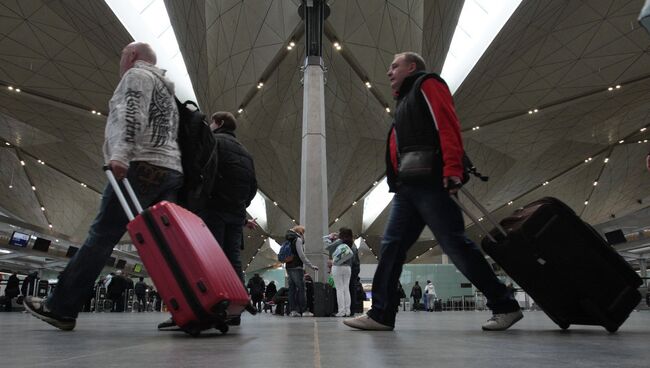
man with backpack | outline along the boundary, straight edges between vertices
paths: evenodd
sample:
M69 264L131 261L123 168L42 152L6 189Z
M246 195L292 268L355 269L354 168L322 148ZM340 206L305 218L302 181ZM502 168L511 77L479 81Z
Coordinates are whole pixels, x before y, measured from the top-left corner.
M233 114L229 112L217 112L212 115L210 126L216 141L217 153L217 167L216 178L206 206L197 213L203 220L219 243L243 284L244 280L241 264L240 251L243 246L243 226L255 226L254 222L248 222L246 215L246 210L257 193L257 184L253 159L251 155L236 137L235 132L237 123Z
M155 66L157 59L152 47L146 43L134 42L123 48L119 65L120 81L109 103L109 112L106 123L104 146L104 161L119 182L127 176L143 208L164 200L175 202L183 180L183 172L177 139L178 131L178 109L174 99L174 85L165 75L165 71ZM87 294L102 270L116 245L125 233L129 221L111 185L107 185L102 197L99 212L83 245L70 261L60 276L57 286L48 298L27 297L24 304L27 310L36 317L62 330L74 330L78 313L87 298Z
M414 51L396 54L387 72L393 94L397 100L393 123L387 138L386 161L386 173L389 190L395 193L389 218L382 240L379 262L374 276L372 290L372 306L366 315L344 321L350 327L365 330L393 330L400 296L397 289L404 262L408 251L419 237L425 226L429 227L443 250L458 268L488 299L487 305L494 315L482 326L483 330L496 331L506 330L523 317L518 304L503 284L498 279L476 244L467 238L460 208L452 199L462 184L466 169L463 162L464 152L459 123L450 91L444 80L436 73L427 73L424 59Z
M204 222L220 245L243 285L245 285L242 269L240 252L243 245L243 226L253 228L257 225L254 220L247 220L246 211L257 191L257 184L253 159L251 155L236 137L235 132L237 125L234 115L229 112L217 112L212 115L210 128L214 137L214 144L216 148L210 164L214 172L206 172L205 174L214 178L211 189L203 188L204 194L202 206L189 209L196 213ZM159 330L176 328L175 322L171 318L157 325ZM240 325L240 316L227 321L231 325Z
M303 225L298 225L287 231L285 238L286 239L281 248L285 249L289 248L289 251L279 251L284 255L279 257L280 261L285 263L286 270L288 275L289 295L288 299L291 312L290 316L294 317L309 316L314 315L307 310L306 299L304 275L304 266L305 264L317 272L318 267L312 264L306 256L304 252L304 235L305 229Z

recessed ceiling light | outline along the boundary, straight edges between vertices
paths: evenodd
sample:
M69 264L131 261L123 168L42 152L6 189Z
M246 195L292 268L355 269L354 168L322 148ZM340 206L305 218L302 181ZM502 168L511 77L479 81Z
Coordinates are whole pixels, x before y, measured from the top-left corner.
M387 113L390 113L391 111L389 107L386 107L385 110Z
M367 88L371 88L372 86L370 82L368 81L366 81L365 84Z

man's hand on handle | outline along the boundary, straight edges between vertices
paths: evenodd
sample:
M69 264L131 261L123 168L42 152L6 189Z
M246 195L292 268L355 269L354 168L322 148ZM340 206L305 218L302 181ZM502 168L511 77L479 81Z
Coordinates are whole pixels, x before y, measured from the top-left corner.
M245 225L245 227L251 230L253 230L259 227L259 224L256 222L257 218L253 218L255 219L248 219Z
M111 170L116 178L117 181L120 181L126 177L128 169L128 165L116 160L111 160L108 165Z
M462 187L462 183L460 178L455 176L452 176L448 177L444 177L443 180L443 185L445 189L447 189L450 194L454 194L458 192L458 190Z

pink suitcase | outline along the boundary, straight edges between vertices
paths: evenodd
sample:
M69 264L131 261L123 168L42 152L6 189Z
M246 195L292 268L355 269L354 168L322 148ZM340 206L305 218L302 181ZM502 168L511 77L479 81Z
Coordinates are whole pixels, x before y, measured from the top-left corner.
M199 335L201 331L215 327L225 334L229 330L226 321L230 318L239 316L250 304L249 297L242 283L219 245L207 227L199 217L187 210L173 203L163 201L143 211L126 179L122 182L139 214L134 218L123 194L110 170L106 170L108 177L130 220L127 229L147 271L171 313L175 323L184 331L194 336Z

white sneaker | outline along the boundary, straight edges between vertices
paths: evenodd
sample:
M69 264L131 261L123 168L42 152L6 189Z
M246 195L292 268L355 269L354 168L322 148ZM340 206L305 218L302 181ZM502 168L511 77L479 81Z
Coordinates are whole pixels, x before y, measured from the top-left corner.
M366 313L358 317L344 320L343 323L348 326L354 328L362 330L377 331L393 331L394 327L382 324L370 318Z
M293 317L301 317L301 315L296 311L291 311L290 315L288 316Z
M306 311L302 313L302 317L313 317L313 314L311 312L307 311Z
M344 317L348 316L346 314L342 312L339 312L335 314L335 317Z
M519 310L515 312L499 314L495 314L483 324L482 329L486 331L502 331L507 329L523 318L523 313Z

